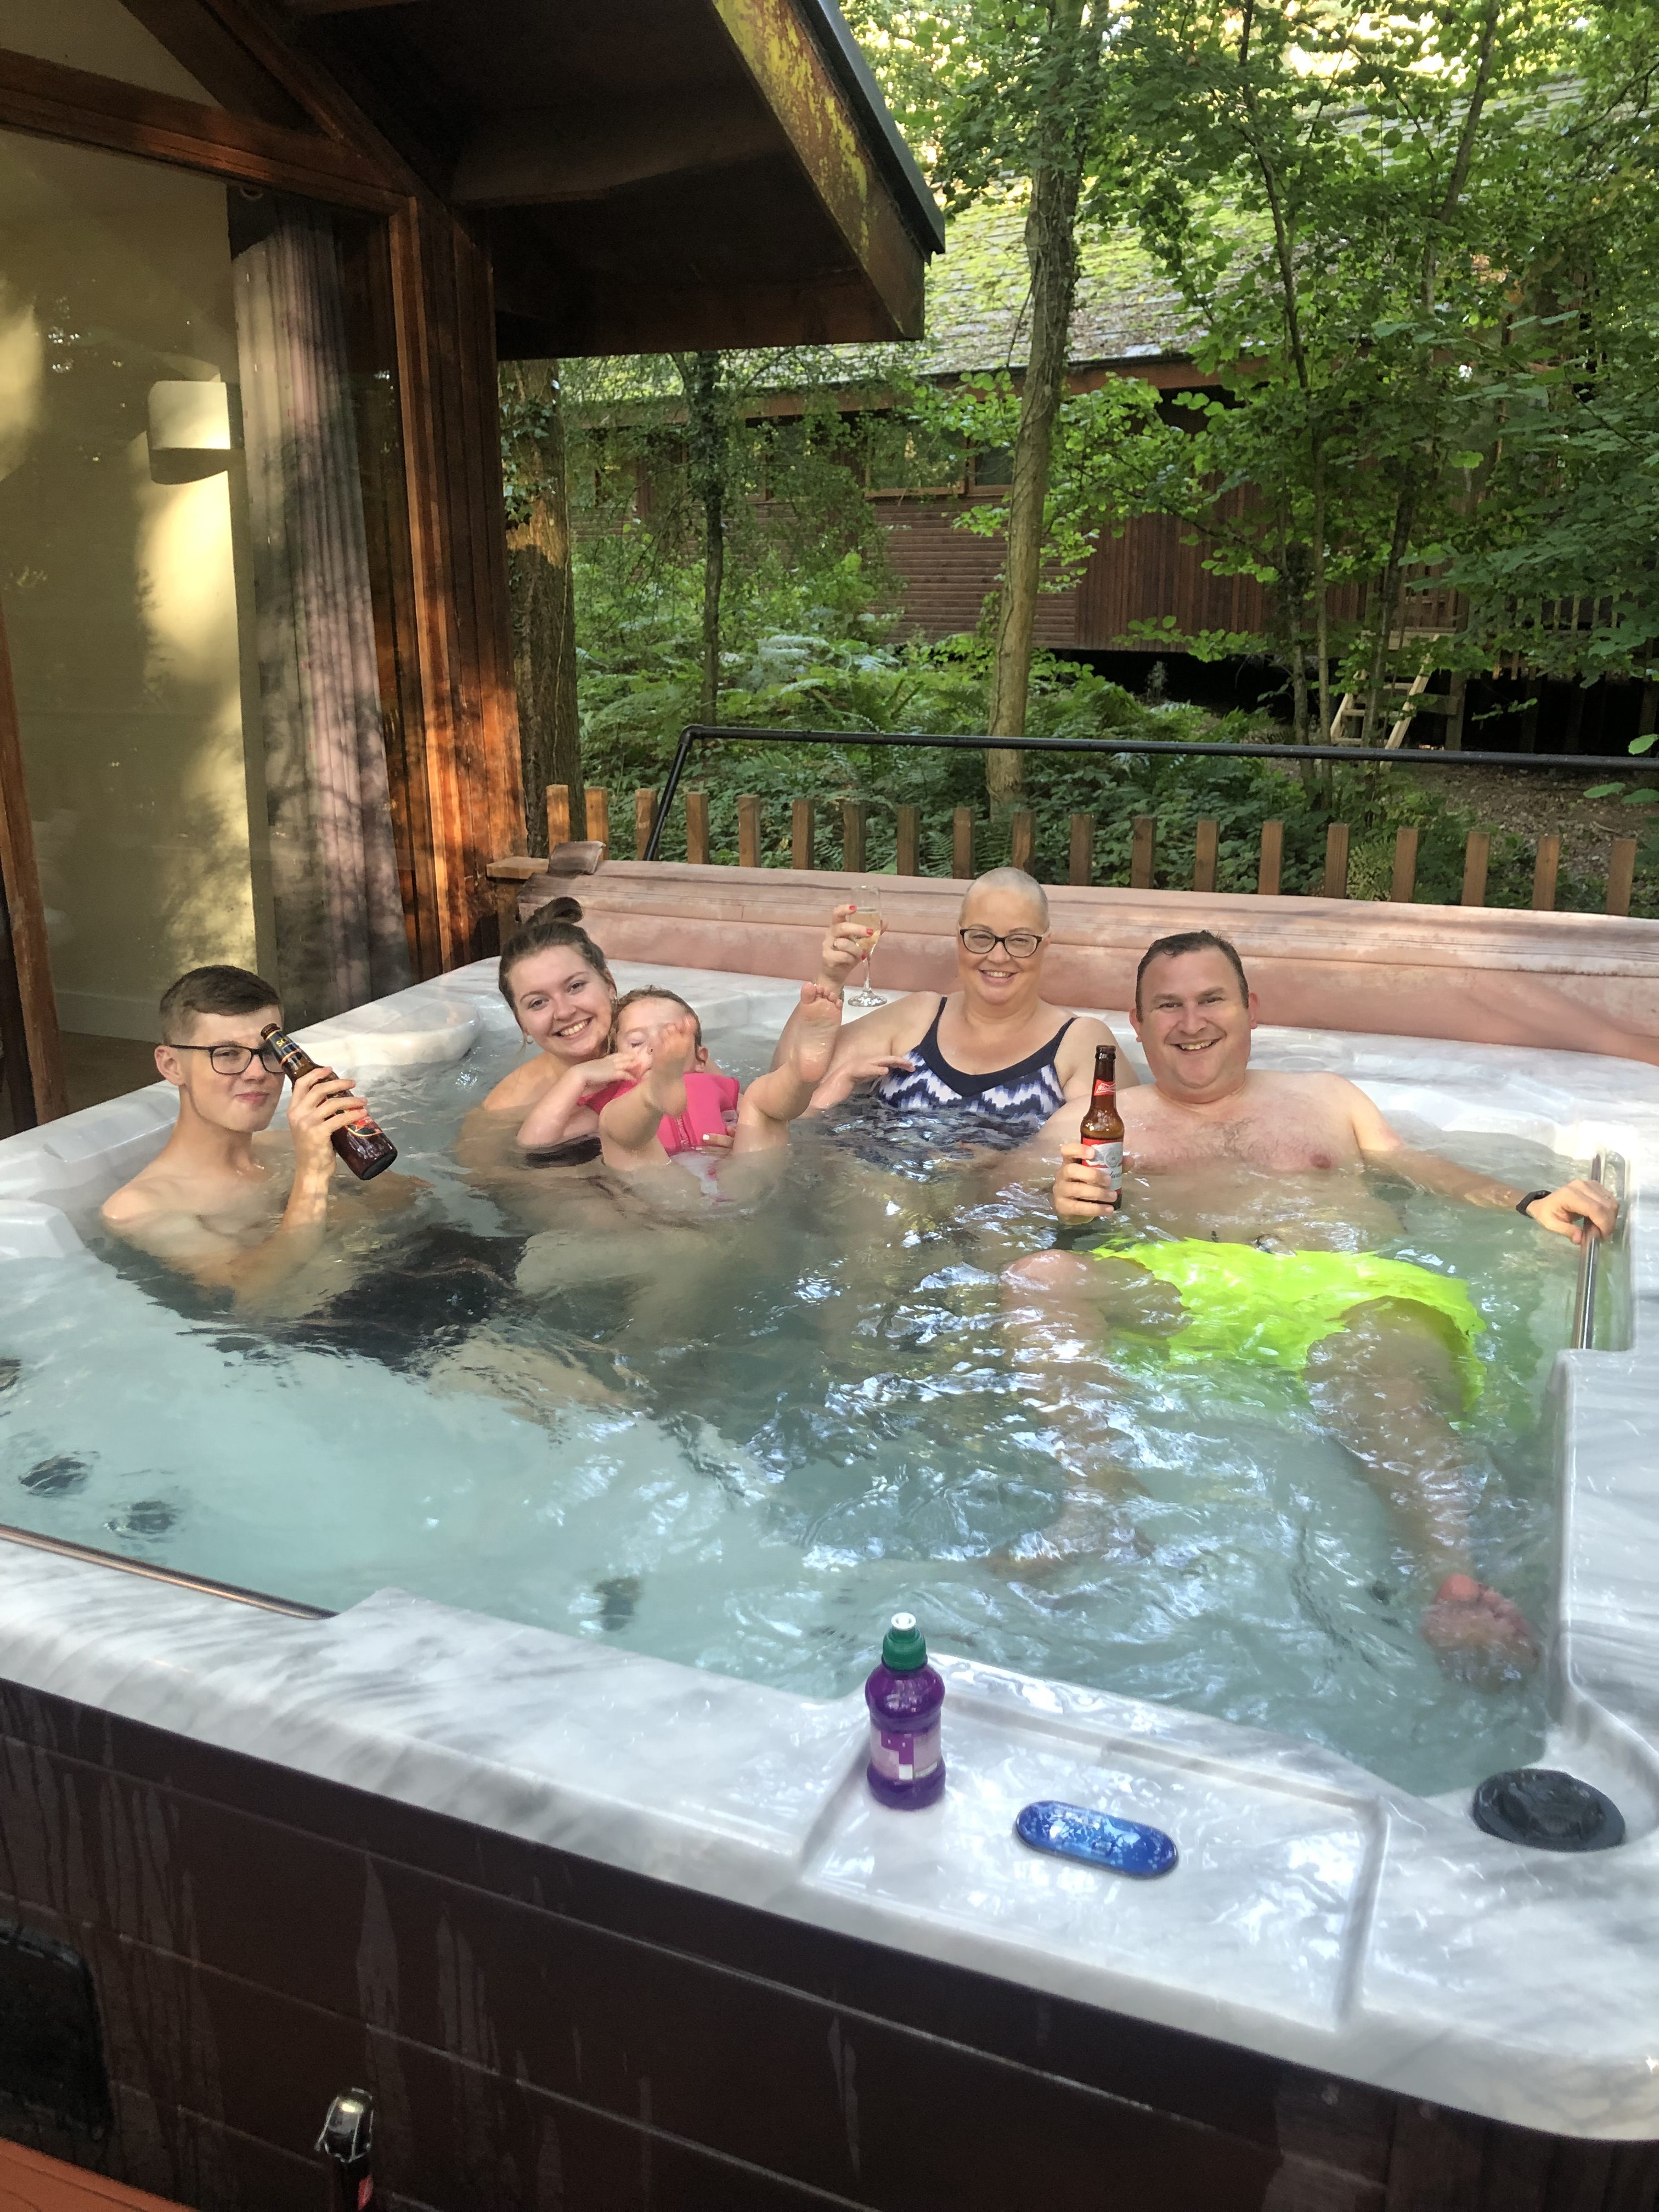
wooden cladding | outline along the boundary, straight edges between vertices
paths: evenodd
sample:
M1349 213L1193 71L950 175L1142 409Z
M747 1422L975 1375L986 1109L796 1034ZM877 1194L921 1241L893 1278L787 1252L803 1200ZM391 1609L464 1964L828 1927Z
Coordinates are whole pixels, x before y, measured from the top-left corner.
M997 587L1006 551L1002 537L983 538L957 525L971 503L968 498L906 498L884 503L888 558L901 586L900 598L907 623L929 639L974 630L987 599ZM1068 647L1080 641L1077 630L1076 592L1042 592L1036 601L1034 636L1038 647Z
M1137 626L1173 622L1170 650L1182 650L1178 641L1204 631L1258 632L1272 628L1273 615L1262 586L1249 577L1216 575L1203 565L1213 546L1182 524L1164 516L1131 519L1119 538L1103 534L1078 583L1066 590L1041 592L1036 605L1035 641L1039 647L1157 651L1158 634L1136 635ZM907 623L928 640L974 631L988 596L996 589L1006 550L1002 536L983 537L958 526L970 506L989 502L967 496L917 494L883 502L888 557L901 585L901 602ZM1358 618L1361 594L1356 588L1333 593L1333 614L1340 620ZM1236 489L1218 502L1217 514L1224 521L1243 512L1245 493Z

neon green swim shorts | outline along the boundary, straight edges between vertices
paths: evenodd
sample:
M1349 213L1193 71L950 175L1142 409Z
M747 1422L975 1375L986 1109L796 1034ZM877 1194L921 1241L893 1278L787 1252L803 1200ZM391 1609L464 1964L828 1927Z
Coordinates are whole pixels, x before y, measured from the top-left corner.
M1462 1279L1438 1275L1414 1263L1371 1255L1314 1251L1274 1254L1250 1245L1189 1239L1096 1249L1093 1257L1135 1262L1179 1291L1188 1322L1169 1342L1169 1356L1183 1363L1218 1357L1274 1366L1299 1374L1314 1345L1340 1330L1351 1309L1375 1300L1396 1299L1422 1306L1450 1323L1468 1404L1480 1395L1483 1376L1472 1344L1486 1325Z

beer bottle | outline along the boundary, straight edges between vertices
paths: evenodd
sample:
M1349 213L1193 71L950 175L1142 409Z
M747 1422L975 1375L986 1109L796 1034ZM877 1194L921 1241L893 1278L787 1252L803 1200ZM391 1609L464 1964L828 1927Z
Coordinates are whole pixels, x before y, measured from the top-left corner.
M366 1112L355 1125L334 1129L330 1139L334 1149L356 1176L368 1181L390 1166L398 1156L395 1146ZM277 1053L291 1083L319 1066L302 1048L276 1024L268 1025L261 1031L262 1042L271 1046Z
M1115 1048L1109 1046L1097 1046L1091 1098L1079 1130L1086 1163L1103 1170L1114 1194L1121 1188L1124 1126L1115 1103Z
M373 2097L367 2091L355 2087L336 2097L330 2107L314 2149L331 2162L335 2186L335 2202L340 2212L367 2212L375 2196L372 2170L374 2111Z

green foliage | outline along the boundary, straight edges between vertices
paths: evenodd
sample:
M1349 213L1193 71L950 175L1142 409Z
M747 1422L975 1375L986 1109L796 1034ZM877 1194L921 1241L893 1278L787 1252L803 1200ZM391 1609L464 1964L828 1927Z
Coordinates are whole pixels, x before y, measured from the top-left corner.
M713 860L736 864L739 795L763 799L763 865L789 866L792 800L814 800L817 866L842 866L842 801L866 803L867 866L878 872L894 868L897 806L919 808L922 872L950 874L953 809L974 811L979 867L1006 860L1008 831L988 822L980 753L860 745L860 732L975 733L984 695L986 647L965 637L932 646L893 643L860 605L856 565L841 571L841 596L810 605L797 578L781 574L750 601L763 625L737 649L728 649L723 717L738 727L846 731L844 744L729 744L702 747L689 764L684 787L708 793ZM1284 890L1315 896L1323 882L1327 826L1337 820L1351 825L1350 890L1357 899L1388 896L1397 829L1419 830L1418 901L1456 903L1471 815L1392 769L1342 766L1328 781L1267 760L1156 756L1077 757L1027 754L1024 802L1035 814L1037 873L1048 882L1066 879L1072 814L1096 816L1096 883L1127 884L1134 817L1158 819L1159 887L1190 884L1197 822L1218 823L1218 889L1255 890L1263 820L1284 821ZM585 757L589 780L611 788L614 813L636 787L659 787L678 734L696 706L697 605L693 587L602 599L590 568L582 580L590 656L599 621L612 623L583 680ZM1229 742L1280 734L1242 714L1214 720L1196 707L1147 705L1089 670L1043 656L1033 673L1030 734ZM1493 836L1486 897L1494 908L1529 904L1534 850L1524 838ZM1659 836L1643 851L1636 912L1659 911ZM1605 884L1563 872L1561 907L1598 909ZM684 809L677 804L665 827L662 857L685 857Z
M1110 60L1087 131L1091 180L1083 226L1103 239L1127 232L1175 290L1171 323L1200 329L1196 356L1218 382L1187 408L1140 419L1073 410L1073 452L1049 500L1063 562L1129 515L1167 514L1204 538L1209 566L1267 586L1275 611L1267 635L1184 641L1204 653L1269 649L1291 674L1298 730L1313 735L1314 692L1358 689L1378 721L1379 685L1420 647L1387 648L1381 612L1408 622L1415 594L1449 583L1468 596L1468 629L1438 656L1472 670L1509 653L1556 675L1648 674L1659 628L1659 213L1658 9L1622 0L1435 0L1402 15L1350 0L1122 0L1105 25ZM1041 0L951 0L926 9L861 0L855 15L873 64L935 151L935 175L953 198L1018 197L1040 141L1056 57L1054 8ZM987 387L992 411L1008 413L1012 395Z
M1101 538L1125 508L1124 485L1136 478L1158 427L1156 393L1148 384L1125 379L1064 397L1057 416L1043 517L1045 564L1042 589L1057 592L1074 587ZM945 386L911 382L900 387L909 416L936 443L951 440L960 453L1012 448L1018 428L1020 398L1010 373L1005 370L969 376ZM999 537L1008 528L1009 506L1004 500L974 504L960 517L960 526L984 537Z

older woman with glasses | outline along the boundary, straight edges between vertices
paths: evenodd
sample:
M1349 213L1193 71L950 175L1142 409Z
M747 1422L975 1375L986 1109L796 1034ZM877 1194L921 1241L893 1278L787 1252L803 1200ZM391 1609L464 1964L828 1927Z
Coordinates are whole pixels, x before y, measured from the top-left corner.
M974 1120L981 1142L996 1129L1018 1142L1062 1115L1072 1136L1090 1096L1096 1048L1117 1042L1110 1029L1096 1017L1072 1015L1042 1000L1040 981L1050 928L1047 896L1036 880L1020 870L1004 866L983 875L969 886L959 911L957 933L959 988L943 998L930 993L910 994L842 1026L830 1073L813 1099L817 1108L836 1104L867 1084L876 1097L899 1112L960 1112ZM850 927L854 908L837 908L823 947L819 982L838 989L868 951L865 939ZM1138 1079L1127 1066L1120 1076L1126 1085Z

